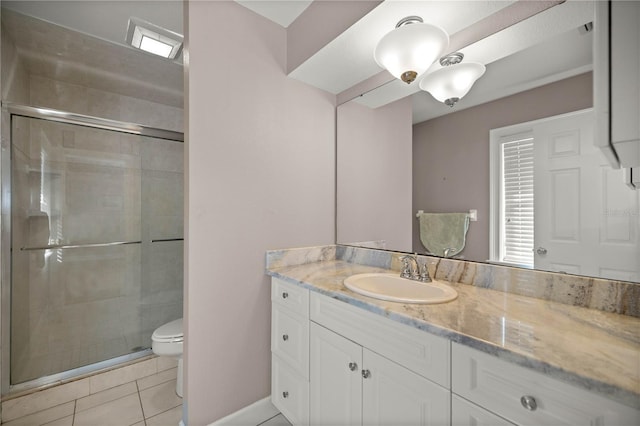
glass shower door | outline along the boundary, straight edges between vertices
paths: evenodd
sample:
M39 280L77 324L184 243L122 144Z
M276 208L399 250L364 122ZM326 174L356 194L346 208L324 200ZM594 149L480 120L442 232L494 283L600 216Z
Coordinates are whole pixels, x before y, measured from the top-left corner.
M16 384L101 362L150 347L150 334L166 317L154 311L159 299L174 307L169 316L181 317L182 291L182 273L170 292L159 290L149 275L153 275L153 244L149 236L153 226L143 220L143 210L148 214L154 203L144 199L154 186L143 181L152 158L161 157L151 139L141 136L45 120L12 116L11 238L12 242L11 281L11 383ZM161 234L158 239L182 238L181 207L178 234ZM173 204L182 203L182 191L178 194L164 194Z

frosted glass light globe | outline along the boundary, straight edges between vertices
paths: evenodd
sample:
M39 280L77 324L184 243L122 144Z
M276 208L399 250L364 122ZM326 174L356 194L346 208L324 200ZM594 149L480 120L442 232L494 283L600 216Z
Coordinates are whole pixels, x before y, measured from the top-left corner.
M456 102L467 94L477 79L481 77L485 72L486 68L483 64L472 62L468 62L447 66L428 74L423 77L419 84L420 88L430 93L436 99L452 107Z
M434 25L417 22L403 25L386 34L377 45L374 52L374 58L379 65L385 68L395 77L410 83L423 73L443 54L449 43L449 35L442 29Z

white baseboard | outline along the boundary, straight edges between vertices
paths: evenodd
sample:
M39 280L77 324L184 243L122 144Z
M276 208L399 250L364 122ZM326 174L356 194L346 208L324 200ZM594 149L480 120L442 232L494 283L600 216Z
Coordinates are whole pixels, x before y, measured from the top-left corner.
M212 423L208 426L254 426L266 421L280 413L279 410L272 405L270 396L268 396L227 416Z

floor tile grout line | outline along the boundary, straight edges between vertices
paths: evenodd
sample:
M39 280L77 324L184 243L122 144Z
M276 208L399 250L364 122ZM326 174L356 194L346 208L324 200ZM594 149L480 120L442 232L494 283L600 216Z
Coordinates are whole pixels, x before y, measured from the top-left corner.
M140 405L143 418L142 420L145 426L146 426L146 417L143 404L141 399L141 395L140 390L138 383L138 380L135 380L135 383L137 391L138 398Z
M68 401L53 405L53 406L45 408L35 411L29 413L18 417L7 420L0 418L0 425L4 425L7 423L19 420L29 416L32 416L43 412L49 410L51 410L57 407L68 404L74 402L74 411L72 415L75 415L75 403L76 399ZM60 420L58 419L54 419L51 421ZM60 418L68 417L69 416L64 416Z
M171 378L157 383L152 386L147 387L143 389L140 389L139 392L141 392L155 387L166 383L167 382L174 380L177 380L176 376ZM146 376L149 377L151 376ZM137 384L137 379L136 382Z
M180 404L173 407L169 408L150 417L149 418L145 418L145 421L152 418L168 412L178 407L182 407L183 404L181 402Z

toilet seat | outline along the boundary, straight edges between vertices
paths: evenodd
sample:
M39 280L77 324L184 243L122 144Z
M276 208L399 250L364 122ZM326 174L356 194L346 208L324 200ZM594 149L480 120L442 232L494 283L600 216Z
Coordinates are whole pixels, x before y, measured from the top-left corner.
M152 340L156 342L167 343L179 343L183 342L183 329L182 318L175 320L170 322L156 329L152 335Z

